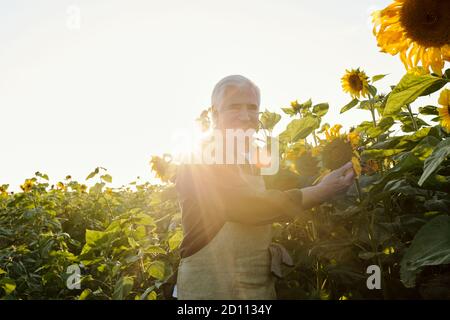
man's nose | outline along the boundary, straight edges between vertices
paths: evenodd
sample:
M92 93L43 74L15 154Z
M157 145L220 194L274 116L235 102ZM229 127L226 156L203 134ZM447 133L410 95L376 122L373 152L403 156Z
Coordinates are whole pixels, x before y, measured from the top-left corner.
M239 117L238 117L240 121L249 121L250 119L248 111L246 107L245 107L241 108L241 109L239 113Z

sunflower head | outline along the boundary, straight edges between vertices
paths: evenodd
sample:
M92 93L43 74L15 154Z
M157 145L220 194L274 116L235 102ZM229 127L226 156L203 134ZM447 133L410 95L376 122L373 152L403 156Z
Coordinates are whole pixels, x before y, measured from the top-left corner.
M31 191L34 185L34 180L30 179L26 179L24 183L20 187L24 192L28 192Z
M80 185L80 191L83 192L81 193L86 192L87 188L87 186L83 184Z
M8 194L7 190L9 186L10 185L4 184L2 185L0 185L0 195L6 195Z
M438 103L442 106L438 109L440 121L441 126L448 132L450 133L450 90L448 89L443 89L445 90L441 91Z
M304 153L296 160L295 165L296 169L299 173L300 175L305 176L313 176L319 173L320 169L318 165L318 159L313 156L311 152L312 151L309 151Z
M366 97L369 92L369 87L368 78L364 71L359 69L346 70L346 74L342 77L341 81L344 92L348 93L354 98Z
M373 32L377 39L378 45L382 51L394 55L399 54L402 61L407 69L415 67L421 62L422 65L428 72L430 68L436 73L441 76L445 61L449 61L450 51L450 1L446 0L396 0L381 11L377 11L372 14L374 25Z
M326 145L323 149L322 154L322 158L323 166L328 169L334 170L341 167L348 162L352 160L353 154L352 146L346 139L342 138L336 138Z
M332 127L324 130L326 139L329 141L331 141L341 136L340 131L342 129L342 125L338 124L337 124Z
M57 189L60 190L64 191L65 190L65 186L64 183L60 182L58 182L57 185Z

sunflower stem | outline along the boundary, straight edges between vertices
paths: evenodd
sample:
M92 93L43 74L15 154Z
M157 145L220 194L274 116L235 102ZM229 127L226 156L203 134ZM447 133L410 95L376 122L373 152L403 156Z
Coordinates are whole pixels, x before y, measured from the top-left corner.
M354 182L355 184L355 185L358 195L360 202L360 204L363 200L361 187L359 183L359 179L357 177Z
M411 109L410 104L407 104L407 108L410 118L411 118L414 129L416 131L418 130L418 126Z
M316 148L318 144L317 139L315 132L315 131L314 129L313 134L314 141Z

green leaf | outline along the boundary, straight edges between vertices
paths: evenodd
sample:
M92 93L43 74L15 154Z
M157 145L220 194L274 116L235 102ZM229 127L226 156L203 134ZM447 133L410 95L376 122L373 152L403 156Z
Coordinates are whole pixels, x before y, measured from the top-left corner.
M282 134L281 132L280 138L283 140L287 138L290 142L296 142L297 140L306 138L311 132L319 126L319 121L316 117L309 116L301 119L295 119L291 121L288 125L286 130Z
M375 97L377 93L377 88L375 86L369 85L368 90L372 97Z
M182 230L178 230L169 238L168 242L169 246L169 250L172 251L178 248L183 238L183 234Z
M262 124L263 128L263 129L272 130L277 123L281 120L281 115L280 115L276 113L270 112L266 110L266 111L262 113L260 120Z
M92 246L93 246L97 245L105 241L110 237L107 236L111 235L111 232L107 232L92 230L86 229L85 238L86 244Z
M155 223L153 217L148 214L143 213L139 213L135 215L136 220L135 223L139 225L155 226Z
M145 253L154 254L166 254L166 252L163 248L156 246L149 246L149 247L145 249Z
M82 290L84 291L79 295L78 300L85 300L92 292L92 290L90 289L84 289L86 290Z
M87 176L85 180L88 180L96 176L99 172L99 167L96 168L96 169Z
M115 288L114 286L113 299L116 300L122 300L126 298L132 289L134 284L134 280L132 277L127 276L120 278L116 283Z
M372 81L371 82L373 83L382 79L386 76L388 75L386 74L379 74L381 75L376 75L372 77Z
M284 113L289 115L291 116L293 116L298 112L292 108L281 108Z
M165 275L165 263L162 261L155 261L151 263L147 271L149 275L157 279L158 280L163 280Z
M0 275L8 273L6 271L1 268L0 269Z
M342 108L340 112L341 114L351 109L356 106L359 102L360 101L356 98L354 99L349 103Z
M322 104L318 104L313 107L313 113L315 113L318 117L322 117L323 116L328 112L329 108L329 104L327 103L320 103Z
M371 128L368 128L366 132L369 137L372 138L378 137L381 134L386 132L394 123L394 119L391 117L383 117L377 125L375 128L372 124Z
M432 90L436 91L443 87L448 82L441 78L430 75L416 75L408 72L400 81L389 96L384 111L384 115L394 115L405 105L413 102L420 96L426 94L431 94Z
M106 175L102 175L101 178L103 181L110 183L112 182L112 176L108 174L104 174Z
M418 185L422 186L425 181L435 172L443 161L449 156L450 152L450 138L448 138L440 142L435 148L432 154L425 160L424 165L424 170L422 175L419 180Z
M450 263L450 217L446 215L442 215L435 218L430 221L418 231L413 240L410 247L406 251L400 263L401 268L400 270L401 280L406 287L410 288L415 286L416 277L425 266L432 266Z
M427 106L421 107L419 107L419 113L423 114L424 115L437 115L439 114L438 110L436 106L428 105Z
M363 159L382 159L396 155L404 151L404 149L369 149L371 150L366 150L362 152L361 156L365 158Z
M5 291L6 295L8 295L12 293L16 288L16 285L14 280L9 278L3 278L1 279L0 280L0 287Z

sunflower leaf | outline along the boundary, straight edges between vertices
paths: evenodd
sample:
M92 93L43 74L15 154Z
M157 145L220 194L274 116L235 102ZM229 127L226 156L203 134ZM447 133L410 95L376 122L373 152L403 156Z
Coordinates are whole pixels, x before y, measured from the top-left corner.
M272 130L277 123L281 120L281 115L280 115L276 113L270 112L266 110L267 111L263 112L260 119L264 129L271 130Z
M318 104L313 107L313 113L320 117L324 116L328 111L329 109L329 104L327 103L320 103L322 104Z
M386 74L379 74L381 75L376 75L372 77L372 83L373 83L382 79L386 76L388 75Z
M422 186L425 181L437 170L440 165L450 154L450 138L448 138L440 142L435 148L432 154L425 160L424 165L424 169L423 173L418 182L418 186Z
M428 75L417 75L410 73L404 76L390 94L384 110L384 115L393 115L400 111L402 107L416 100L419 96L431 94L444 86L449 81L444 79L427 74Z
M355 99L354 99L349 103L342 108L340 112L341 114L351 109L357 105L359 101L356 97Z
M450 217L446 215L440 215L430 221L419 230L415 236L410 247L408 248L401 261L401 268L400 270L401 280L406 287L414 287L417 274L425 267L450 263L450 238L448 235L450 232Z

